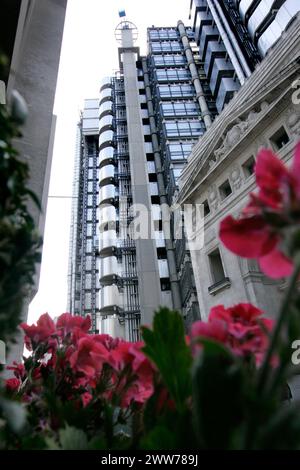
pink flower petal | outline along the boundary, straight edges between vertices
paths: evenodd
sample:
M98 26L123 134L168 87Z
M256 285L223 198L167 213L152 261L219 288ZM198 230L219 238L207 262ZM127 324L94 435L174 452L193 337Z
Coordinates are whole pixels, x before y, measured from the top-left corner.
M291 260L280 251L278 249L274 249L269 253L259 259L259 264L262 271L268 276L274 279L290 276L293 271L293 264Z
M221 221L219 236L223 244L232 252L240 256L248 258L256 258L272 250L278 241L276 237L270 234L268 227L262 217L256 216L249 218L235 220L232 216L229 215Z

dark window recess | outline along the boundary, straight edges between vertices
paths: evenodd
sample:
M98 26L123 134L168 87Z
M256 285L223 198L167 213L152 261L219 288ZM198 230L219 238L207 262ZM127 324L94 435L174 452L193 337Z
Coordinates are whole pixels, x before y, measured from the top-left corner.
M141 109L147 109L147 103L141 103Z
M210 209L209 204L207 200L206 199L203 203L204 209L204 217L208 215L210 213Z
M223 200L227 197L232 193L232 190L229 181L230 180L226 180L219 188L220 196L221 194L221 199Z
M161 285L161 289L162 291L166 291L171 289L170 281L166 279L161 279L160 281Z
M245 176L246 177L247 177L251 176L254 172L255 164L255 160L253 156L251 156L246 162L242 164L243 172Z
M220 282L225 279L225 275L222 261L219 249L216 249L216 250L209 254L209 260L211 273L214 284Z
M142 121L143 125L149 125L150 123L149 118L143 118Z
M139 95L145 95L146 94L145 89L139 89Z
M147 161L154 161L154 154L152 153L146 153L146 157Z
M152 142L152 140L151 135L144 135L144 141L147 142Z
M275 150L279 150L286 145L289 141L290 140L288 135L284 127L280 127L270 139L270 141L272 145Z
M151 204L160 204L160 197L157 195L152 195L151 198ZM161 228L160 230L162 230Z
M149 182L157 182L157 174L155 173L149 173L148 176Z
M166 248L162 247L158 247L160 248L157 248L157 258L160 259L167 259L167 253Z
M138 81L143 81L144 79L143 75L139 75L138 77Z

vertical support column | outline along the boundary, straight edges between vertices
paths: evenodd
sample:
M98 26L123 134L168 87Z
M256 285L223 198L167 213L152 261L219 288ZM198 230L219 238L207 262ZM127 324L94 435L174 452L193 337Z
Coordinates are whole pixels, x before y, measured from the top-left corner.
M168 205L168 202L163 175L161 156L159 149L159 144L157 134L157 129L155 121L153 105L147 63L147 59L143 58L142 62L146 95L148 110L150 125L150 129L152 140L157 178L161 206ZM165 240L170 276L170 281L173 304L174 308L180 311L182 306L179 282L177 273L175 256L173 243L168 234L165 236ZM167 229L169 232L169 227ZM163 228L164 230L164 223Z
M122 47L121 51L123 64L124 81L129 149L133 204L146 207L148 215L148 239L137 238L136 242L137 268L139 287L141 314L141 323L148 324L152 322L154 311L158 308L161 303L161 291L155 240L153 235L152 222L151 200L149 190L149 186L144 137L140 107L139 92L137 77L136 60L136 50L133 46L132 30L125 28L122 31Z
M189 40L187 36L185 27L182 21L179 21L177 26L180 34L185 53L192 79L196 92L196 94L202 115L207 131L211 127L212 121L211 114L208 107L205 96L199 77L193 54L191 49Z

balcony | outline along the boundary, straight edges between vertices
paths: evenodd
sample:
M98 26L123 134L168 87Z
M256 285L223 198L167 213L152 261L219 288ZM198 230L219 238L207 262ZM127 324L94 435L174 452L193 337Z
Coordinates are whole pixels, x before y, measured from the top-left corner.
M110 285L112 286L107 286L103 287L100 291L99 306L100 313L103 315L111 315L115 314L119 311L120 305L120 295L118 289L116 285Z

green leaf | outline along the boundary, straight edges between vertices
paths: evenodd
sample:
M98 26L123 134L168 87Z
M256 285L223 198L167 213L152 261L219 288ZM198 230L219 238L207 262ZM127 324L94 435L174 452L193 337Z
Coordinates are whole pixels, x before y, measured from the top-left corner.
M243 423L244 416L244 412L243 408L246 401L244 378L242 366L240 362L234 358L230 352L224 347L216 342L205 340L203 343L203 349L200 353L193 369L193 401L194 423L195 429L200 447L207 449L230 449L236 441L236 433L239 425Z
M59 439L62 450L88 450L88 440L86 434L82 430L66 425L66 427L59 431Z
M162 307L154 316L153 330L144 327L142 330L143 338L145 343L144 352L155 364L159 370L163 380L173 400L175 401L178 411L183 412L186 408L187 404L187 400L191 395L191 375L190 370L192 362L192 358L191 353L186 343L183 322L179 313Z

